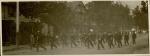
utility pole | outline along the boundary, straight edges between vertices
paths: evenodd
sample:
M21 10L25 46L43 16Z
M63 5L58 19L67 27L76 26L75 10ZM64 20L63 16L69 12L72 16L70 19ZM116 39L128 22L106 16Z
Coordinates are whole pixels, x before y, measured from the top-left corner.
M16 2L16 46L19 47L19 36L20 38L19 29L19 2L20 1Z

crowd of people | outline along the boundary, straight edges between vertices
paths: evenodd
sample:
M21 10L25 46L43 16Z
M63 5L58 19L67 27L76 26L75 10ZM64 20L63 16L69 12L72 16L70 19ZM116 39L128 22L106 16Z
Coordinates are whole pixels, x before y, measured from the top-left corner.
M114 47L120 48L124 45L126 45L126 46L130 44L131 44L135 45L136 43L136 41L137 35L135 31L128 31L112 32L108 32L94 33L91 31L87 33L84 33L77 37L74 35L67 37L69 36L63 36L55 35L53 36L49 35L45 35L40 32L42 31L40 31L42 26L40 26L40 22L39 22L35 23L35 24L32 29L32 33L30 39L30 45L31 49L36 48L37 51L39 51L39 48L44 48L42 49L47 50L46 46L49 45L51 49L57 48L62 46L63 47L69 47L67 46L74 47L82 47L93 48L97 48L98 50L103 49L112 48L116 48ZM132 40L132 43L128 41Z
M119 47L117 48L119 48L123 46L123 44L127 46L128 44L129 46L129 41L131 38L133 46L135 43L136 45L136 40L137 36L135 32L102 32L104 33L96 34L86 35L81 38L81 42L85 45L84 46L89 48L93 47L97 47L98 50L101 49L107 48L106 47L107 44L109 48Z

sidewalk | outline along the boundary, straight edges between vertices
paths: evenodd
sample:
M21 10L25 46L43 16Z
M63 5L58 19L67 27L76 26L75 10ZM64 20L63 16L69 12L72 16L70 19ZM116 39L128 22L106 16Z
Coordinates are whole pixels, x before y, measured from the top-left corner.
M18 48L16 45L12 45L10 46L2 46L2 51L4 52L8 51L12 51L24 49L28 49L29 47L26 45L20 45Z

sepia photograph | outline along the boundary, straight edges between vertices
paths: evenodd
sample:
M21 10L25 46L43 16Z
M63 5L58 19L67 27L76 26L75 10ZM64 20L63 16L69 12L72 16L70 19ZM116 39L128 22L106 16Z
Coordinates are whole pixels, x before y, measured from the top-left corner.
M148 1L146 0L144 1L30 1L22 2L24 1L14 2L1 2L2 27L2 55L90 55L99 54L97 55L104 54L149 54L149 34L148 13Z

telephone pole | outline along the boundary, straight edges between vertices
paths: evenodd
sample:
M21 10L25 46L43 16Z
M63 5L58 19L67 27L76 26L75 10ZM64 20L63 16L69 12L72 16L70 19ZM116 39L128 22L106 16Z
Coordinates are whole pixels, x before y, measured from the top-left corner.
M20 38L19 29L19 2L20 1L16 2L16 45L18 48L19 44L19 36Z

